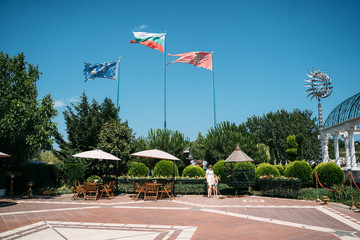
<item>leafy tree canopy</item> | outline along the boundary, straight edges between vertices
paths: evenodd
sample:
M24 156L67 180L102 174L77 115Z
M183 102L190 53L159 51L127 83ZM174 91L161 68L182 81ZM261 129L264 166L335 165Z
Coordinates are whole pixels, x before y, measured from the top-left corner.
M259 117L255 116L249 118L245 124L246 128L252 133L254 133L258 141L269 145L271 154L279 162L285 163L287 157L286 152L288 148L287 139L288 136L293 134L297 136L301 136L301 146L300 153L302 157L308 160L317 159L319 154L319 143L317 136L319 133L318 127L316 123L316 119L312 117L312 112L308 110L302 111L296 108L292 113L285 110L279 110L276 112L270 112Z
M244 125L237 125L234 123L226 122L222 122L209 130L206 136L204 144L205 148L205 159L211 164L215 164L218 160L222 159L226 159L234 150L237 144L239 144L240 148L257 163L266 162L269 160L265 150L267 149L260 145L259 146L254 134L248 132Z
M34 66L25 61L25 55L21 53L13 57L9 57L6 53L0 52L0 123L0 150L11 155L11 161L6 161L15 165L20 162L32 159L37 156L40 150L47 150L52 149L53 140L51 138L58 134L56 124L52 119L58 114L54 107L54 102L50 95L46 95L42 99L38 100L38 95L36 83L39 79L40 73L37 66Z

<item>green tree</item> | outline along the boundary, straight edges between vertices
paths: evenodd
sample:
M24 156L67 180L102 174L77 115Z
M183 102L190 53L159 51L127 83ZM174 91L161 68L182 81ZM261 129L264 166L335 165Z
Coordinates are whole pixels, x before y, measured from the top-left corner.
M205 154L205 158L210 164L214 165L218 160L222 159L226 159L234 150L238 143L242 151L243 151L254 160L255 163L267 162L269 160L266 153L266 149L261 145L257 145L258 143L254 135L254 134L248 132L243 124L238 126L234 123L226 122L222 122L209 130L206 136L204 144L206 150Z
M184 137L184 135L178 131L174 131L169 129L159 129L155 130L151 128L146 138L142 137L138 139L137 151L145 150L150 149L158 149L169 153L175 156L182 161L176 161L177 166L180 172L189 164L185 158L183 152L186 148L186 147L190 145L190 140ZM139 161L144 162L151 169L153 169L158 160L152 159L153 160L143 159L144 160L139 159Z
M116 163L120 169L119 170L120 173L125 174L127 171L126 165L130 158L130 154L134 152L136 148L136 141L135 136L132 129L128 125L127 121L121 123L120 119L117 120L113 119L108 122L104 124L101 130L99 135L98 148L99 148L120 158L122 160Z
M287 157L286 152L288 148L286 140L287 136L293 134L297 135L301 134L304 138L302 145L302 150L303 158L309 160L314 159L318 159L319 153L319 140L316 138L319 133L318 127L316 123L316 119L312 117L312 112L308 110L302 111L296 108L292 113L282 109L275 112L270 112L259 117L255 116L249 118L245 124L247 128L250 132L255 134L256 138L261 142L265 144L271 142L270 151L274 152L277 163L281 162L284 164Z
M192 155L194 159L204 159L205 155L205 148L204 144L205 140L204 136L199 132L196 140L190 143L190 149L191 155Z
M13 57L9 57L6 53L0 52L0 141L0 150L11 155L11 161L6 161L9 165L0 168L3 170L7 170L21 162L32 159L38 156L40 150L52 150L53 138L57 133L56 123L52 119L58 114L54 107L54 102L50 95L46 95L40 100L38 100L38 93L36 83L39 79L40 73L37 66L34 66L25 61L25 55L21 53Z
M287 137L287 141L288 149L287 148L286 153L289 158L289 160L293 161L297 158L298 154L298 143L296 141L296 136L294 135L290 135Z
M112 119L116 119L117 110L110 98L105 98L104 102L100 106L94 99L91 104L90 104L86 95L84 92L79 103L73 104L64 111L64 115L68 137L69 142L65 143L61 148L78 149L76 150L84 151L95 148L98 143L98 139L100 131L104 124Z

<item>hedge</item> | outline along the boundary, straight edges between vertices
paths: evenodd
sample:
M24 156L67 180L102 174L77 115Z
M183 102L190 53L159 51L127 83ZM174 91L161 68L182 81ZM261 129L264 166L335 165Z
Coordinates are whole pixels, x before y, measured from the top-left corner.
M173 161L165 160L161 160L155 165L154 170L154 175L155 177L159 177L163 176L164 177L168 177L173 176L173 168L174 164ZM178 168L176 164L175 165L175 176L179 176Z
M312 184L312 170L309 164L305 161L293 161L288 164L284 172L284 176L289 177L293 177L301 179L302 185L303 188Z

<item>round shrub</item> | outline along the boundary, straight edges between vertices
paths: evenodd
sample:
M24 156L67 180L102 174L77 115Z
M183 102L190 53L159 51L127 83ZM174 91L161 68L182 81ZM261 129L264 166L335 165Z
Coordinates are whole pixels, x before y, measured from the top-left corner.
M325 163L321 163L315 167L315 168L312 173L315 181L316 181L315 174L316 171L318 176L318 177L320 181L325 187L329 187L333 185L339 185L343 184L345 179L345 175L343 171L339 166L332 162L329 162Z
M98 181L98 183L103 183L103 179L100 177L96 175L91 175L93 176L88 177L86 181L86 182L93 183L94 183L94 180L97 179Z
M143 177L148 176L149 169L148 168L144 163L137 162L133 162L128 172L127 171L127 175L135 177Z
M196 165L190 165L184 168L182 175L184 177L205 177L205 170L202 168Z
M276 164L278 165L273 165L279 170L280 174L280 175L284 175L284 172L286 167L283 165L282 165Z
M254 180L255 165L250 162L238 162L240 163L236 163L233 168L235 180L236 179L240 181L254 181L255 179ZM247 171L245 172L240 172L242 171ZM252 170L254 171L251 171Z
M224 165L224 161L226 160L220 160L214 164L212 169L213 169L214 174L220 178L219 182L224 182L226 181L227 173L225 170ZM229 164L225 164L226 167L228 167L231 165Z
M173 161L165 160L161 160L155 165L154 170L154 176L157 177L163 176L164 177L169 177L173 176ZM177 176L179 175L178 170L178 168L176 164L175 165L175 176Z
M275 166L268 163L261 163L260 166L259 164L255 170L255 174L256 178L259 178L260 176L273 175L274 177L278 177L280 176L280 172L279 171Z
M236 163L234 166L234 170L253 170L251 169L255 170L255 165L250 162L239 162L240 163Z
M312 170L309 164L305 161L295 161L288 164L284 172L284 176L289 177L293 177L301 179L301 185L304 186L302 187L311 185L312 181Z

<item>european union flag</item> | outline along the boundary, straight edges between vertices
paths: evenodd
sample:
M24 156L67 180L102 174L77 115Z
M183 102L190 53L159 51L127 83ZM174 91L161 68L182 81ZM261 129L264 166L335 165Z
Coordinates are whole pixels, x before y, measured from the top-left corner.
M95 78L105 78L110 79L117 80L118 64L119 61L112 61L110 62L100 63L92 65L92 64L85 62L85 66L84 73L86 80L84 81L91 80Z

